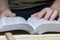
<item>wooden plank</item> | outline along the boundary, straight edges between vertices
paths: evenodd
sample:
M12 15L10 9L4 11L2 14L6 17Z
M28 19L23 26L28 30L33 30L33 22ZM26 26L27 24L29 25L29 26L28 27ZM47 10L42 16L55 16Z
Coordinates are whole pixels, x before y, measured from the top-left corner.
M0 35L0 40L7 40L5 36L6 35Z
M8 40L17 40L13 37L12 33L8 32L6 32L5 35L7 39Z
M39 35L14 35L14 36L10 33L5 33L5 35L7 39L8 40L60 40L60 34L51 34Z
M15 40L60 40L60 34L49 34L47 35L15 35L13 36L17 39Z

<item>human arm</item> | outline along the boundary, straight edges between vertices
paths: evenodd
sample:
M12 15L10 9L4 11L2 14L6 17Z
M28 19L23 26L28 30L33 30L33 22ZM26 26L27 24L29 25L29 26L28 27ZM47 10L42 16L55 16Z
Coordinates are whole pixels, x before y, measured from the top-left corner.
M8 0L0 0L0 17L12 17L16 15L10 11L12 10L10 10L8 4Z

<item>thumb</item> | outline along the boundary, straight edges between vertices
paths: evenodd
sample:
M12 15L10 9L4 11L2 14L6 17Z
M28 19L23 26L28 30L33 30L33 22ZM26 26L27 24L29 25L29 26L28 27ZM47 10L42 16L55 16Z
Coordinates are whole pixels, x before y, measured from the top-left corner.
M5 17L7 16L4 15L0 15L0 18Z
M9 16L11 17L15 17L16 15L17 14L13 13Z

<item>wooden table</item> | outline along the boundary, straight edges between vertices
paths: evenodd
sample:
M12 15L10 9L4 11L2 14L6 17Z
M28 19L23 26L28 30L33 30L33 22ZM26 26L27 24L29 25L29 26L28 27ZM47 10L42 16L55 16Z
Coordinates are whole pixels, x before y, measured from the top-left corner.
M0 36L0 38L3 38L0 40L60 40L60 34L51 34L39 35L11 35L13 34L9 32L4 34L6 35L4 36Z

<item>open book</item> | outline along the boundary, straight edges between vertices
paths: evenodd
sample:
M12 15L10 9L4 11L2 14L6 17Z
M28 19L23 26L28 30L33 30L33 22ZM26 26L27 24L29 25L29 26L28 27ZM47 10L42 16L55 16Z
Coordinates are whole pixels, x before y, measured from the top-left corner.
M5 18L0 18L0 32L8 31L13 30L23 30L28 32L32 34L41 34L45 32L60 32L60 22L58 21L50 21L42 19L32 18L30 18L26 21L24 18L20 17L3 17Z

